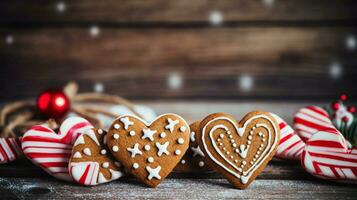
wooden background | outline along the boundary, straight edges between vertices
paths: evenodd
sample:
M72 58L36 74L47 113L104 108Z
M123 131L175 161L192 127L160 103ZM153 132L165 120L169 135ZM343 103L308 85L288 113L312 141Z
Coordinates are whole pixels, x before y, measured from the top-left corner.
M353 98L357 97L356 77L357 73L356 39L357 35L357 0L243 0L229 1L187 0L173 1L161 0L101 1L91 0L79 1L1 0L0 6L0 98L4 100L34 97L42 90L49 86L60 86L71 80L77 80L83 90L92 90L94 83L103 83L107 92L118 94L131 99L208 99L309 100L327 100L336 98L341 92L346 92ZM217 15L222 17L222 23L215 24L213 19ZM100 32L96 35L90 34L96 29Z

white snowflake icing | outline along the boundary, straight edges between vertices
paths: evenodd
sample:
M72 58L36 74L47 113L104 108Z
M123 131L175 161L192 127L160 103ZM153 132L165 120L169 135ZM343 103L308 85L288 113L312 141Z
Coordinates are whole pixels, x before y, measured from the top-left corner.
M150 138L149 139L151 140L149 141L154 141L153 135L158 132L156 130L144 129L143 130L143 134L142 139Z
M147 178L148 180L152 180L150 179L155 178L159 180L161 179L161 175L160 177L159 173L161 169L161 166L155 167L157 168L152 168L148 166L146 166L146 170L150 173L149 174Z
M170 118L168 118L168 125L165 126L166 130L167 129L172 133L173 133L175 126L175 125L179 123L179 120L178 119L174 120L173 120Z
M167 155L169 155L169 151L168 153L167 148L169 144L168 140L167 142L161 145L159 142L156 142L155 144L158 149L158 156L160 156L164 153Z
M127 148L127 150L131 153L131 157L134 158L137 154L142 155L142 153L139 149L139 145L140 144L136 143L133 148Z
M129 126L134 124L135 123L131 121L130 122L129 117L123 117L125 118L121 118L120 120L124 125L124 129L127 130L128 130Z

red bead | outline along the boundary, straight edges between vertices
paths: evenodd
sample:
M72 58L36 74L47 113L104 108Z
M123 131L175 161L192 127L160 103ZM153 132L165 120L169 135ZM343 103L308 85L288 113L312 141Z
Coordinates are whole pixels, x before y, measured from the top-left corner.
M64 116L68 111L70 107L70 102L66 95L59 89L50 89L44 91L38 96L37 103L37 107L40 112L41 113L48 118L51 118L58 119Z
M346 94L342 94L340 97L340 100L343 101L347 100L347 95Z
M346 116L341 119L345 122L347 122L349 120L347 116Z
M356 111L356 107L354 106L350 106L349 105L348 110L350 113L355 113Z
M339 108L339 103L337 102L335 102L331 104L331 108L334 110L338 110Z

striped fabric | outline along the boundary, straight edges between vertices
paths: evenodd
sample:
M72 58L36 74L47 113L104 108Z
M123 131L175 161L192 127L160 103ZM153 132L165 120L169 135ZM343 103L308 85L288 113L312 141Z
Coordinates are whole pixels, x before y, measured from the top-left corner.
M327 129L330 128L334 128L334 127L330 119L328 114L323 108L316 106L308 106L306 107L301 109L295 114L294 119L294 128L304 142L305 142L315 133L321 130Z
M10 162L15 160L23 154L21 148L21 138L0 138L0 164L2 164Z
M306 146L302 154L302 158L301 162L306 171L315 176L326 179L331 179L341 181L352 182L357 183L357 148L348 149L347 142L339 131L335 129L329 129L327 130L318 132L313 135L306 144Z
M60 179L70 181L73 179L69 176L68 167L68 162L71 155L72 146L76 138L82 133L89 128L92 128L92 125L86 120L82 118L78 117L70 117L64 121L60 128L59 134L56 133L45 125L40 125L34 126L27 131L24 135L22 139L22 149L26 157L32 161L36 165L37 165L43 169L48 173L53 176Z
M276 153L275 156L276 157L283 159L294 160L299 160L305 144L292 128L288 125L285 121L275 114L271 113L278 123L280 128L280 142Z

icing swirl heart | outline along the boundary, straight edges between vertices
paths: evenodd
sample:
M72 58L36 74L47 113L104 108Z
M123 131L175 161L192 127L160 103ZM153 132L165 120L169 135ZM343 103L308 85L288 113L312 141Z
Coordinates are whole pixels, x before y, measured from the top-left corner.
M202 150L204 151L211 167L215 169L223 175L237 188L243 189L247 187L265 167L269 161L274 155L279 142L279 127L275 119L269 113L265 112L256 111L247 114L239 124L234 118L226 114L218 113L210 115L204 119L200 125L202 131L196 137Z
M148 124L138 117L130 115L125 115L116 119L111 126L106 137L106 143L113 156L132 174L148 186L155 187L170 173L185 153L189 145L190 128L183 118L174 114L165 114L156 118L152 123Z

